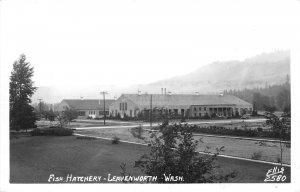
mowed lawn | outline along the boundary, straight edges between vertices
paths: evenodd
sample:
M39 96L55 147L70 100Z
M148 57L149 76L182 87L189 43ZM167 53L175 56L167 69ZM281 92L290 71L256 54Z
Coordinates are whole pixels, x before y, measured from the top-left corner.
M100 120L84 119L83 120L79 119L77 120L74 120L68 124L67 123L66 127L71 128L75 128L82 127L80 128L87 127L96 127L114 126L131 125L135 125L141 122L132 122L112 120L106 120L106 124L104 126L103 120ZM47 120L40 120L42 121L37 121L36 124L38 128L45 128L51 126L59 125L59 123L60 122L56 121L51 122Z
M199 136L195 136L195 139L199 139L202 138L203 143L200 143L197 150L202 151L206 150L206 146L209 147L211 152L214 152L217 147L219 148L223 146L225 147L225 151L220 153L225 155L236 156L251 159L255 154L260 154L260 156L256 156L257 159L262 160L276 162L280 156L280 144L271 142L264 142L262 146L258 141L244 140L235 139L227 138L205 137ZM91 136L95 136L107 138L112 138L115 136L119 137L122 140L135 142L140 143L146 143L144 140L133 137L132 133L130 128L115 128L113 129L101 129L81 130L75 131L78 133ZM291 149L284 146L283 155L283 163L290 164L291 160ZM150 133L148 131L144 131L142 136L148 140L149 140Z
M10 145L10 183L48 183L50 174L55 174L55 176L65 177L69 174L76 176L102 176L107 177L108 174L119 176L121 171L120 164L126 162L128 172L132 175L145 175L138 169L133 167L134 163L142 155L148 152L149 148L145 146L125 143L111 144L111 141L98 139L94 140L82 139L78 139L74 136L60 137L46 137L41 136L29 137L21 137L17 139L12 139ZM217 172L224 173L228 173L232 171L237 171L237 177L229 181L231 182L246 183L263 183L268 170L273 168L273 165L231 159L219 157L217 162L221 167ZM290 169L285 166L285 174L287 178L286 182L290 182Z

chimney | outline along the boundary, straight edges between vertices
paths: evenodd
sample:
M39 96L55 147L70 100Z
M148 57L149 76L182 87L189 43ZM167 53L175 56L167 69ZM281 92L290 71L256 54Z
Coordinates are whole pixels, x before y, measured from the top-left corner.
M165 93L164 92L163 88L161 88L161 94Z
M164 88L164 94L167 94L166 88Z

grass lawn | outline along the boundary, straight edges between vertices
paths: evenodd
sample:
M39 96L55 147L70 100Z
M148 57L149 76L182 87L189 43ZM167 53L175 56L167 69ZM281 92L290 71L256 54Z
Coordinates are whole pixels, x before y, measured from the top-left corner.
M260 160L264 160L268 161L277 162L277 158L280 157L280 146L278 143L264 142L265 145L260 145L257 141L243 140L225 138L207 137L203 137L203 143L199 145L198 150L203 152L207 146L213 150L217 147L225 146L225 151L220 153L222 154L241 157L247 158L251 158L256 153L261 154ZM116 136L123 140L141 143L146 143L142 140L134 137L133 136L130 131L130 128L117 128L113 129L81 130L75 131L81 134L92 136L96 136L108 138L112 138ZM283 163L290 164L291 160L291 148L284 148L283 155ZM147 138L151 135L145 130L143 137ZM200 136L195 136L195 139L200 139Z
M143 175L138 168L132 168L134 161L138 160L140 156L148 152L148 147L144 146L124 143L113 145L110 141L98 139L96 140L78 139L74 136L60 137L46 137L40 136L32 137L29 136L16 139L12 139L10 143L10 183L47 183L50 174L55 174L55 176L65 177L69 174L80 176L102 176L107 177L108 174L119 176L121 171L120 166L122 162L126 162L128 171L133 175ZM238 176L229 182L256 183L262 183L268 170L275 167L271 165L223 158L219 156L218 161L221 167L219 171L225 173L230 172L234 170L238 172ZM286 181L290 183L290 168L285 168Z
M106 120L106 124L104 126L103 121L104 120L96 120L86 119L82 120L78 119L80 120L75 120L71 122L72 123L66 125L66 127L71 128L87 127L108 126L115 126L128 125L132 125L140 123L141 122L133 122L110 120ZM51 126L58 125L59 123L60 122L56 121L51 122L47 120L43 120L41 121L37 121L36 124L38 128L43 128Z

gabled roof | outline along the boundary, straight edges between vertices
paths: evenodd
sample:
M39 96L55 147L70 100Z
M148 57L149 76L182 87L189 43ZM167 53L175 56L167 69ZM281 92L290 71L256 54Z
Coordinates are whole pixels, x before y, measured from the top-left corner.
M152 106L155 107L162 107L181 106L185 106L185 107L193 105L233 105L231 106L240 105L244 105L251 106L251 104L243 100L231 95L203 95L181 94L174 94L170 95L166 94L152 94ZM150 102L150 94L140 94L142 95L134 94L125 94L121 95L129 99L137 105L138 107L143 108L149 108Z
M104 100L94 99L82 99L84 100L78 99L65 99L61 102L64 102L70 106L71 107L75 109L84 110L103 110L104 108ZM113 100L107 100L106 98L105 103L105 108L108 110L109 105L113 102L115 101ZM99 103L100 101L100 105Z

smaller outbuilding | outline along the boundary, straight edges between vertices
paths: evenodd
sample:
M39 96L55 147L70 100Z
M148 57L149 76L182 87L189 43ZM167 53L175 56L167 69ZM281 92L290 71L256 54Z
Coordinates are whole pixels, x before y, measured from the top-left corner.
M76 110L78 115L78 118L89 118L87 117L94 118L100 118L104 116L104 108L105 108L105 112L108 117L109 113L109 105L110 105L115 101L113 100L105 100L105 107L104 105L104 100L94 99L65 99L60 102L60 103L57 108L59 112L66 111L64 110L71 109Z

